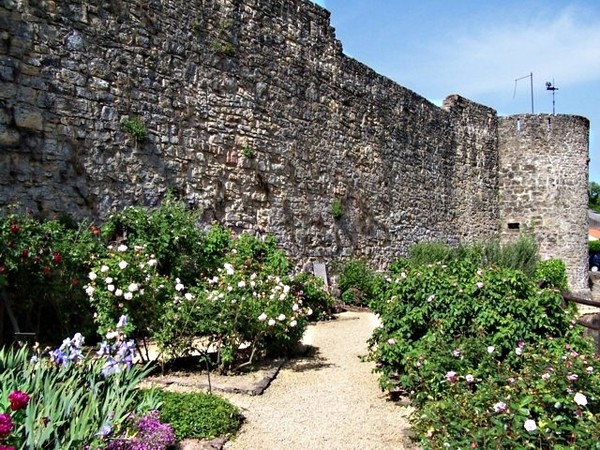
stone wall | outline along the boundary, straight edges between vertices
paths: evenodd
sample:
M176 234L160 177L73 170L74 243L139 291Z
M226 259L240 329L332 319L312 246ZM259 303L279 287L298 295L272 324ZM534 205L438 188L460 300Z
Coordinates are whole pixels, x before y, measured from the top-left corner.
M502 239L509 240L523 231L535 234L542 257L554 257L562 259L568 267L570 285L573 290L589 293L588 278L587 246L588 226L587 216L588 150L589 121L582 117L562 115L517 115L501 118L499 124L500 173L500 226Z
M440 239L452 242L490 238L497 233L500 214L498 192L500 184L498 119L494 110L457 96L449 96L442 109L343 54L325 10L305 0L68 0L0 0L0 203L18 202L43 214L68 213L102 219L115 210L131 204L157 205L168 188L180 194L192 208L202 210L204 222L219 221L240 230L273 233L298 261L367 254L381 267L421 239ZM148 140L139 143L121 125L129 118L139 118L147 130ZM333 201L340 201L344 214L337 220L330 211Z

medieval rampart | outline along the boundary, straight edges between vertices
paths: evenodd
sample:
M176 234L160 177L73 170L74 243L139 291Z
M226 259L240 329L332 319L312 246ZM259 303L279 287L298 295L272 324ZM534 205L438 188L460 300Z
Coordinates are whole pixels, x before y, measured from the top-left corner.
M44 214L62 212L102 218L114 210L130 204L156 205L167 189L176 190L192 207L201 209L206 222L217 220L237 228L276 234L283 246L300 260L359 254L367 255L383 265L421 239L442 239L453 242L488 238L497 234L501 210L498 195L500 184L498 118L494 110L452 95L441 109L345 55L330 25L328 12L304 0L113 0L102 3L88 0L3 0L0 10L0 203L19 202ZM122 124L137 117L149 135L145 142L137 141ZM342 216L336 219L330 210L333 202L341 206Z

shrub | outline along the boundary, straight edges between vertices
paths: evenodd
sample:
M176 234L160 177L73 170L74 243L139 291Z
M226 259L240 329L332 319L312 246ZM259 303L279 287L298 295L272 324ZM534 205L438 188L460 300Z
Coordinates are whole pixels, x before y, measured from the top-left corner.
M102 227L102 233L110 241L118 243L124 243L130 247L145 247L147 252L153 255L159 263L158 272L162 275L174 277L178 277L188 284L196 280L200 273L205 272L212 266L207 267L207 260L203 246L204 236L197 225L198 217L196 212L189 211L183 203L175 199L172 194L167 194L158 208L153 209L145 207L126 207L119 213L112 215ZM212 248L206 249L210 252Z
M238 409L226 400L217 396L203 393L183 393L161 392L160 397L162 404L160 408L160 417L162 421L169 423L172 427L177 440L190 438L199 439L211 439L222 436L231 436L235 434L241 425L242 417Z
M423 241L416 244L409 249L408 256L410 263L413 267L422 266L439 262L448 262L449 260L454 258L454 250L447 244L439 242L433 242Z
M86 266L90 255L102 246L102 242L97 233L97 228L84 221L77 225L67 220L43 220L31 214L26 214L10 209L5 216L0 217L0 297L8 305L12 328L36 333L38 339L49 341L57 341L65 334L71 334L77 330L91 331L91 311L86 301L81 281L87 272ZM0 342L4 339L0 335Z
M124 119L121 123L121 128L125 131L131 134L137 142L142 143L146 141L148 137L147 131L145 126L142 120L138 117L129 117Z
M600 240L597 240L593 241L588 241L588 246L589 252L600 252Z
M566 274L566 266L561 260L555 259L550 259L538 262L535 273L535 280L543 287L557 289L563 292L568 291L568 280Z
M317 320L326 319L331 316L334 304L334 298L325 288L324 281L319 277L303 272L293 277L291 284L293 292L300 298L303 306L311 309L314 313L308 318L311 320Z
M337 283L341 294L341 298L344 303L351 305L366 305L370 302L374 295L374 288L376 281L376 275L374 271L364 260L358 259L351 259L343 263L337 279Z
M371 305L380 316L382 326L373 333L370 357L375 360L382 387L409 395L416 409L410 418L420 445L426 449L459 448L595 448L598 436L597 424L600 412L600 384L595 375L600 368L590 342L582 337L582 330L575 327L576 308L565 305L559 291L566 283L564 263L554 260L539 262L535 274L529 276L519 270L497 266L481 266L482 256L493 254L480 246L460 249L458 257L425 266L399 265L394 278L387 278L381 285L382 294ZM497 258L506 267L512 261L528 262L529 258ZM531 255L530 249L520 249L514 254Z
M334 199L331 204L330 211L334 219L338 220L339 219L343 216L344 212L342 201L339 199Z

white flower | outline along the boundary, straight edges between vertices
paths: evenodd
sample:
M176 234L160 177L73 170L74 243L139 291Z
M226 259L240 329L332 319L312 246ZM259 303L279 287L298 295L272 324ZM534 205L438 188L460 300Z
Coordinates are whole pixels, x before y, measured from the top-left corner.
M490 355L491 354L495 351L495 347L493 346L489 346L487 347L487 351Z
M124 244L122 244L117 247L117 251L122 252L123 252L127 251L128 247Z
M244 282L243 280L238 282L238 287L242 288L246 286L245 280Z
M291 326L289 327L295 327L297 325L297 321L295 319L291 321L289 325Z
M286 285L284 285L283 290L283 291L285 294L289 293L290 289L290 286Z
M114 280L113 279L112 277L109 277L105 278L105 283L108 284L112 284Z
M256 273L252 273L250 277L251 280L255 280L257 276Z
M395 339L391 338L390 337L387 341L388 344L391 345L395 345L396 343Z
M138 290L139 288L138 284L136 283L131 283L128 287L128 291L130 292L134 292Z
M250 285L253 289L256 285L256 282L253 280L250 281Z
M276 325L274 324L276 323L274 319L269 319L268 324L270 326Z
M191 301L193 299L193 295L191 293L187 293L183 296L187 299L185 300Z
M524 424L524 428L529 432L532 432L536 430L537 429L537 425L535 421L531 419L527 419Z
M87 286L86 290L86 294L91 297L93 295L94 291L94 287L92 286Z
M133 298L133 294L130 292L128 292L123 295L123 296L125 300L131 300Z
M148 266L153 267L151 266L156 266L157 264L157 260L155 259L150 259L147 263Z
M292 307L293 312L294 311L298 311L299 307L297 303L294 303Z
M515 347L515 352L517 355L521 355L522 353L522 349L521 347L517 347L516 349Z
M400 276L402 277L400 278L405 278L403 279L407 278L407 274L405 272L401 272Z
M542 375L542 379L546 380L550 378L551 374L550 376L550 373L546 372Z
M109 271L109 267L106 265L102 265L100 269L101 272L104 273Z
M286 316L284 314L280 314L277 319L280 321L281 321L285 320Z
M279 300L283 301L284 299L285 301L286 296L285 292L284 294L283 292L281 295L280 293Z
M175 289L179 292L183 290L184 289L184 285L178 281L177 282L176 286L175 284Z
M115 286L113 284L109 284L107 287L107 289L109 292L113 292L115 290Z
M115 294L115 296L119 297L123 295L123 291L121 289L117 289L114 294Z
M465 377L465 380L469 383L473 383L475 381L473 375L469 374L468 373Z
M267 315L263 312L258 318L259 321L263 321L267 319Z
M128 266L128 263L126 261L122 260L123 261L120 261L118 265L119 265L119 268L123 270L124 269Z
M309 316L313 314L313 310L310 308L308 308L306 315Z
M230 286L226 286L228 287L226 288L228 292L231 292L233 289L233 287L229 285Z
M117 328L121 328L125 327L128 323L128 316L126 315L121 315L117 324Z
M586 396L578 392L578 393L575 394L574 398L574 402L579 405L582 406L586 406L588 402Z
M108 331L106 335L106 339L110 340L113 339L117 338L119 335L119 333L115 331Z
M433 294L429 296L427 300L427 302L431 303L435 298L435 294L434 296Z
M88 276L91 281L93 281L97 278L97 274L93 271L89 273Z
M594 368L591 366L590 366L586 368L586 371L590 374L592 374L594 372Z
M497 402L493 407L494 412L499 413L500 413L506 410L507 406L508 405L504 402Z
M481 289L481 287L482 289L484 285L483 282L477 282L476 284L477 288Z
M227 274L229 275L233 275L234 273L234 269L232 265L228 263L225 263L224 266L225 269Z

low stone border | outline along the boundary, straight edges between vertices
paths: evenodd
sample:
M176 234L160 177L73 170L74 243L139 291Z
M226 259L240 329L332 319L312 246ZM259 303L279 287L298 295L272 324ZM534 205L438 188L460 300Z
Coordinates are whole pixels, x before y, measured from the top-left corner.
M201 380L196 377L186 377L183 379L177 376L151 377L146 381L152 385L159 385L167 387L184 388L188 388L192 390L197 390L208 391L210 387L214 391L255 396L260 395L266 390L272 381L277 375L287 359L281 358L272 361L272 366L264 372L263 376L257 380L249 380L244 375L224 376L213 376L209 387L209 384L206 375L203 375ZM226 384L221 380L227 380ZM187 381L191 379L194 381Z

